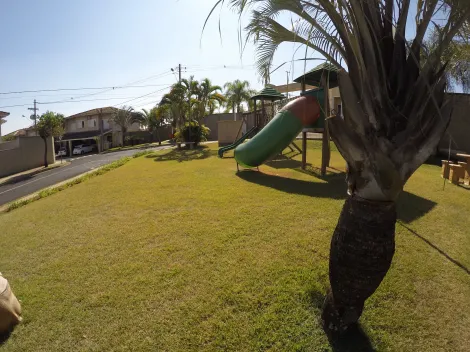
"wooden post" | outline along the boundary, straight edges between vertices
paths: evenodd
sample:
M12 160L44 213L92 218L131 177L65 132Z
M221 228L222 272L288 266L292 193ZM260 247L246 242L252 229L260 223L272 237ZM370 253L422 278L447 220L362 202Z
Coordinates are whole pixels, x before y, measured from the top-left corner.
M302 132L302 164L301 166L304 171L306 168L306 158L307 140L307 132L303 131Z
M459 183L461 171L463 168L461 165L455 164L451 164L450 167L449 181L454 184L458 185Z
M443 179L448 179L449 177L449 170L450 172L449 161L447 160L442 160L442 164L441 177L445 178Z
M326 175L326 169L329 165L330 161L330 157L329 134L328 128L327 121L326 117L328 117L329 109L329 84L326 72L324 72L322 76L322 82L321 84L324 90L325 101L324 104L324 111L325 117L324 128L322 138L322 154L321 173L322 177Z
M260 126L264 127L265 121L266 123L266 118L265 105L264 98L262 101L262 120L260 124Z
M301 167L304 171L306 169L306 165L307 149L307 133L308 132L302 131L302 163ZM302 81L302 85L301 89L303 94L306 91L305 76L303 76Z

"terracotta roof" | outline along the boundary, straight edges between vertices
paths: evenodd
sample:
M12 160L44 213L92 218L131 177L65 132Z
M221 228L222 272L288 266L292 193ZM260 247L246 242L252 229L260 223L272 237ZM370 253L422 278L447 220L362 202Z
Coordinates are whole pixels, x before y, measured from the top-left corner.
M104 114L114 113L119 108L109 107L102 107L104 108L99 108L93 109L83 112L79 113L66 117L66 119L74 118L82 116L90 116L98 114L100 112Z

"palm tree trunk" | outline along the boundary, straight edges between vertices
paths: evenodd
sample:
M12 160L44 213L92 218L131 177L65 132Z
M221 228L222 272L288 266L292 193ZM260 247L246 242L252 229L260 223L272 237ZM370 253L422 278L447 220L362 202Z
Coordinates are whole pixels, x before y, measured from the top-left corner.
M158 128L154 131L156 131L157 137L159 144L160 146L162 142L161 143L161 139L159 133Z
M323 306L322 319L325 327L331 330L341 332L358 321L361 315L366 299L374 293L390 268L395 248L395 236L396 208L394 202L381 202L365 200L356 196L350 196L345 202L331 242L329 270L329 274L331 289L326 298Z
M122 134L122 146L126 145L125 144L125 138L127 130L126 128L122 127L121 126Z
M47 145L47 139L45 138L43 138L45 148L44 155L44 167L46 167L47 169L48 165L47 154L48 150Z

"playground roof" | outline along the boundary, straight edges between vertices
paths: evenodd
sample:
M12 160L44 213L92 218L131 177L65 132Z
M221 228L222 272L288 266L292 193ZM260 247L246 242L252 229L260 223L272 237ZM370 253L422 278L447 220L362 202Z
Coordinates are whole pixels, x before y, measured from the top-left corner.
M258 93L250 98L252 100L267 100L272 101L281 100L286 98L283 94L279 93L276 89L271 86L268 85L262 90Z
M304 79L306 84L314 86L321 86L322 75L325 74L329 79L329 89L334 88L338 86L338 80L337 73L339 69L335 66L329 63L325 62L317 66L308 72L303 75L293 80L296 82L301 84Z

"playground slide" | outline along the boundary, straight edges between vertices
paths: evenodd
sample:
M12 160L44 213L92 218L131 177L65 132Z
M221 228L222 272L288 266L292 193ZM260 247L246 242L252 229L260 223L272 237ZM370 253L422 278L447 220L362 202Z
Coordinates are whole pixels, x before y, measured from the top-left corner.
M247 167L257 167L272 157L283 151L298 135L305 126L312 125L320 116L320 106L316 98L312 96L302 96L286 105L257 135L247 142L236 147L234 155L238 164Z
M221 157L222 158L224 153L230 150L234 149L239 145L244 142L247 138L249 138L254 135L257 129L256 125L255 127L251 128L247 133L233 143L224 147L219 148L218 153L219 157Z

